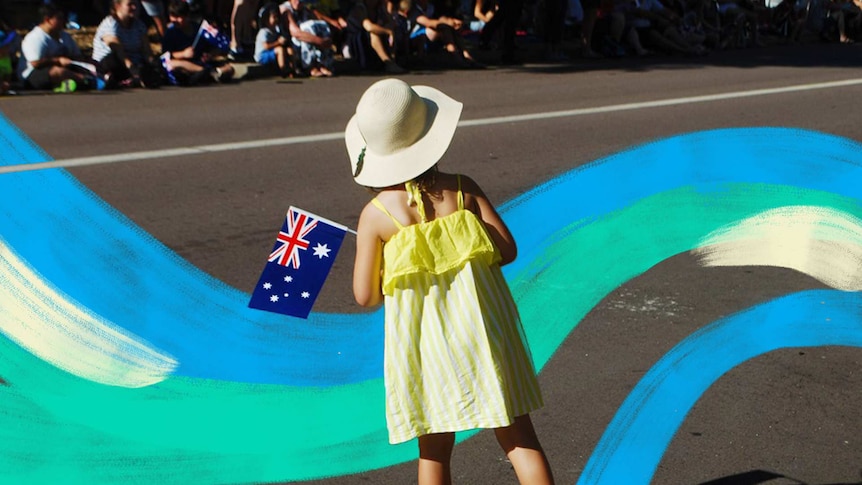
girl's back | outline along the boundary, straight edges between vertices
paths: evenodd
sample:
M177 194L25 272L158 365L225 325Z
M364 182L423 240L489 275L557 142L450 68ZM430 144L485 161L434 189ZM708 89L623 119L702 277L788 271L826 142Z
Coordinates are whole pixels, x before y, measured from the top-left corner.
M439 218L448 216L458 210L458 176L441 172L437 172L434 176L434 180L422 192L422 204L410 203L410 195L403 185L396 187L385 189L378 194L377 198L395 219L404 226L416 224L423 222L422 217L417 207L424 207L425 213L425 221L432 221ZM387 241L400 229L390 221L388 231L385 226L381 227L380 235L382 240ZM475 212L473 198L462 185L464 196L464 208ZM469 179L461 177L464 186Z

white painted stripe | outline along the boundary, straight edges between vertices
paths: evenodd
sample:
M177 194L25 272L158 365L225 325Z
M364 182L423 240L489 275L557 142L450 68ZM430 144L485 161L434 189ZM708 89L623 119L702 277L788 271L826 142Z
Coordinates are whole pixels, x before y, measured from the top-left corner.
M862 291L862 221L851 214L830 208L811 206L788 206L762 212L749 218L730 224L707 235L693 252L701 264L707 266L743 266L760 265L790 268L808 275L835 289L847 291Z
M619 104L600 107L567 110L466 120L460 121L458 127L483 126L506 123L514 123L624 111L655 108L688 104L700 103L813 90L832 89L862 84L862 79L848 79L848 80L798 85L667 99L661 100ZM343 140L343 131L324 134L266 139L260 140L137 152L65 159L38 163L4 166L0 166L0 174L56 168L66 168L183 156L197 155L218 152L262 148L276 146Z
M178 365L177 361L165 353L154 348L140 338L86 309L55 288L25 262L0 238L0 333L41 359L67 372L98 383L129 388L137 388L152 385L165 380Z

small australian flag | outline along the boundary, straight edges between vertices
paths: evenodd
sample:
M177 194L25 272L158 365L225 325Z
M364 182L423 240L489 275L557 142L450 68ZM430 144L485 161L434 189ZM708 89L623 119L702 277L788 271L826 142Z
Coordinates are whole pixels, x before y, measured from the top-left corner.
M210 48L215 48L224 53L229 52L230 43L230 39L224 34L217 30L219 29L205 20L203 20L200 26L193 45L196 51L200 45L199 40L203 39Z
M249 307L303 318L307 318L314 302L320 291L343 241L347 228L343 226L297 208L290 207L281 230L261 276L251 296Z

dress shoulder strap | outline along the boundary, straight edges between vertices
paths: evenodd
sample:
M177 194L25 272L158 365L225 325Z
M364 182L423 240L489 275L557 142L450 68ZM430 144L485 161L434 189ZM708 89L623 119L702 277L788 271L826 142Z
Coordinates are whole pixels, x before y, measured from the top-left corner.
M461 186L461 175L457 173L458 193L457 198L458 206L458 210L463 210L464 208L464 197Z
M384 213L392 220L399 230L405 227L393 216L376 197L371 200L373 205L374 205Z

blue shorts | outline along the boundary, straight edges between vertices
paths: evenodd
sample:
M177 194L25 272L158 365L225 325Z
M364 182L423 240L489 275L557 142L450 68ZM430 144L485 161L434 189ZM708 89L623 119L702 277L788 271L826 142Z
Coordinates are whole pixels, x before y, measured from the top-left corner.
M262 52L259 57L258 63L263 65L277 63L277 58L274 49L269 49Z

